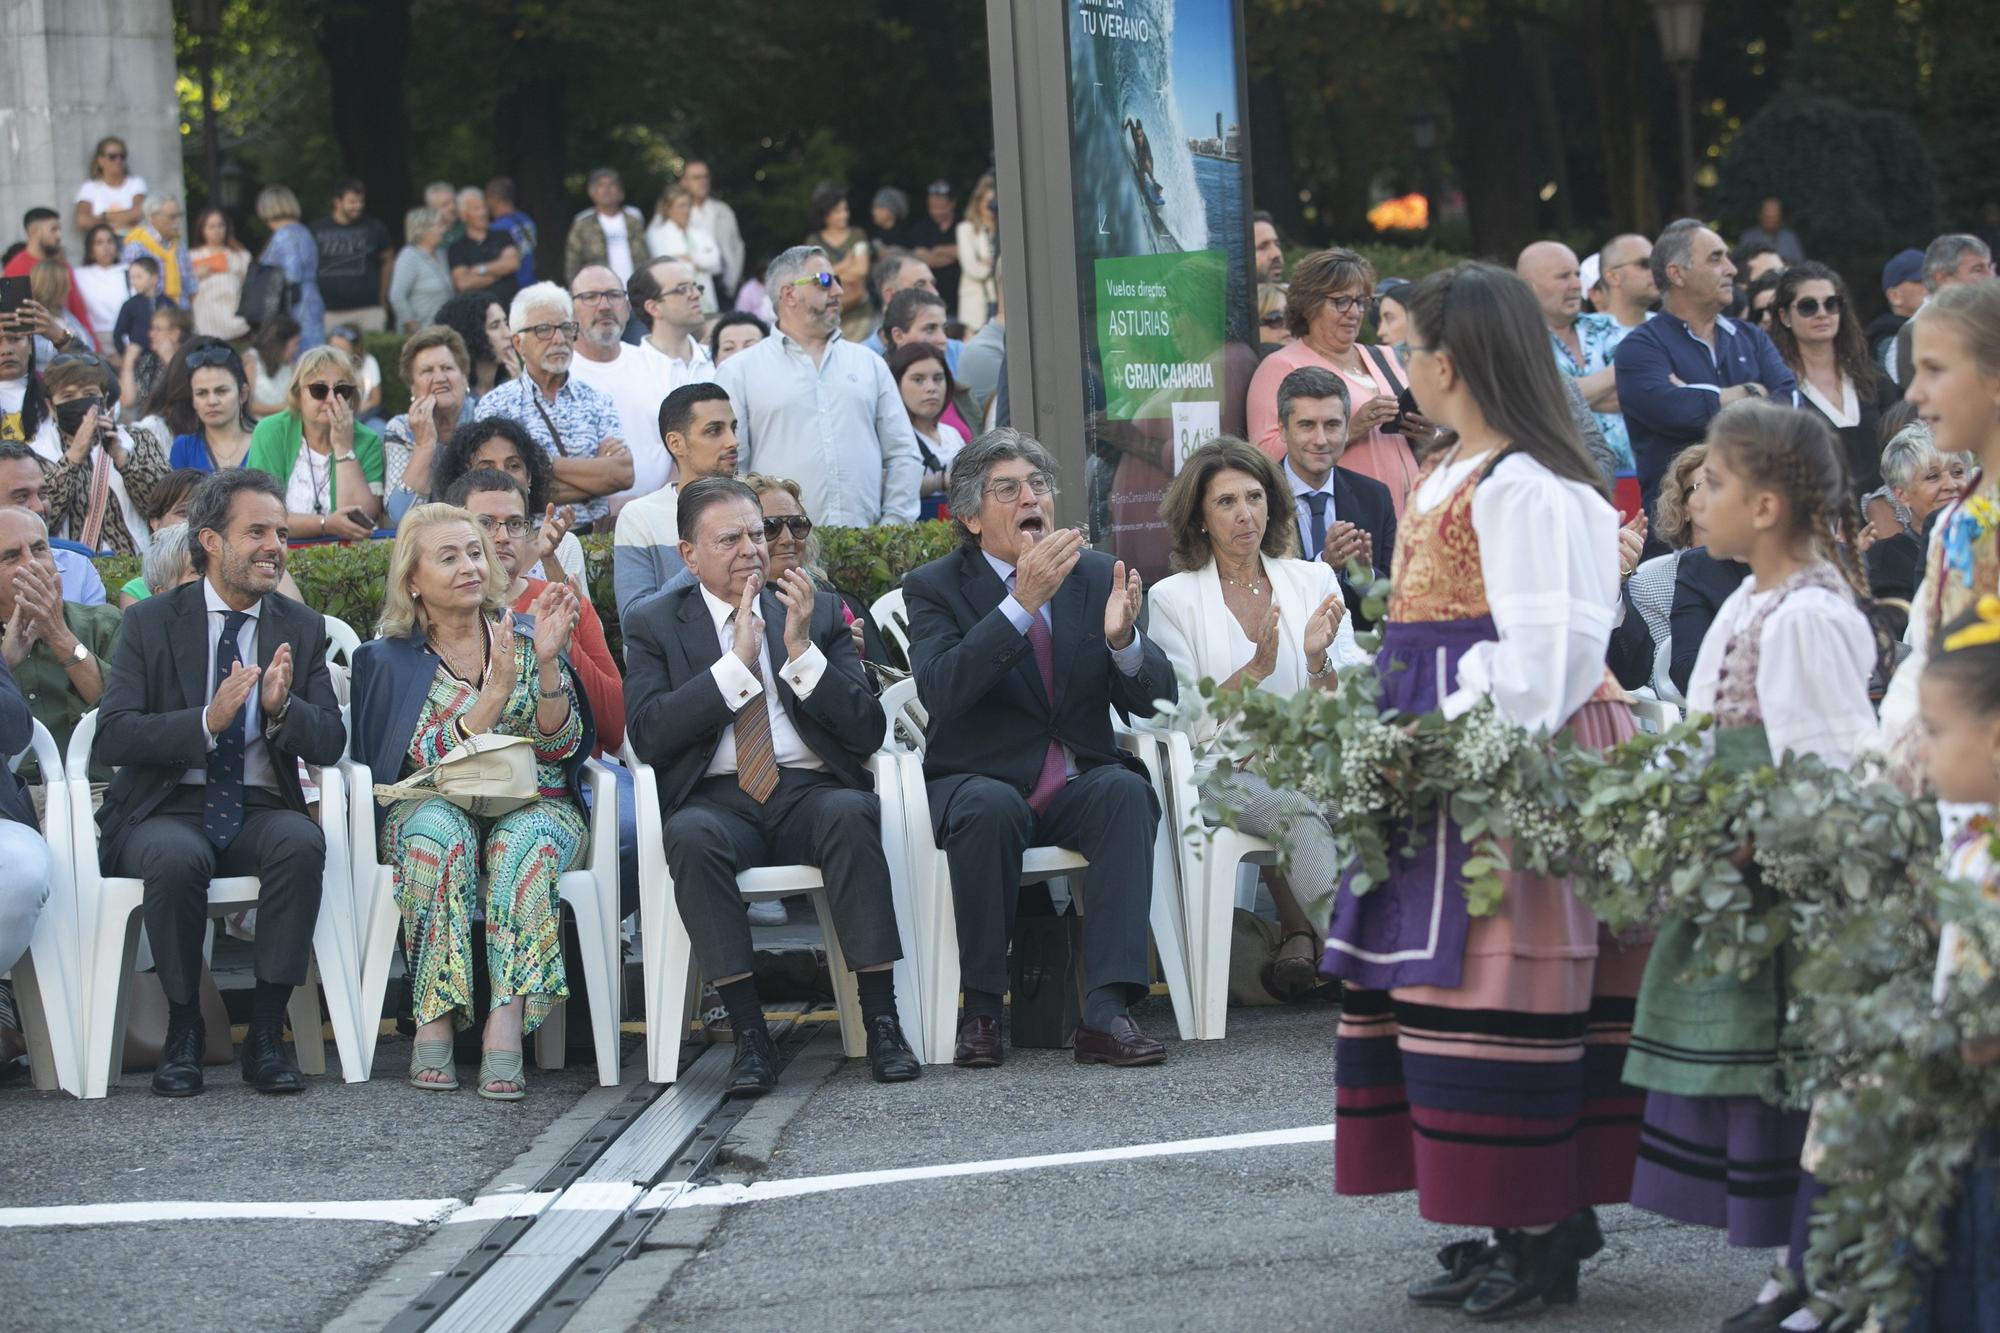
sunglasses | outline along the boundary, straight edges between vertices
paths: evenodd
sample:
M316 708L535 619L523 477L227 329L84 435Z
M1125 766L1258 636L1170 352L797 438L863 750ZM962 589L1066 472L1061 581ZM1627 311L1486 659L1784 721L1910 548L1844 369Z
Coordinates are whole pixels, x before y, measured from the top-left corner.
M325 401L330 393L336 394L345 402L352 403L357 395L356 387L350 383L329 384L325 382L313 382L306 386L312 398L318 401Z
M78 365L101 368L107 365L99 356L88 352L74 352L61 354L53 358L44 369L51 370L68 365Z
M795 540L802 541L806 539L813 529L812 519L802 515L793 516L767 516L762 519L763 534L767 542L775 539L781 530L788 530Z
M1281 311L1273 311L1260 316L1260 325L1273 328L1282 327L1286 322L1286 314Z
M123 151L106 151L101 155L107 160L115 160L119 161L126 160L127 154Z
M228 347L217 345L202 348L189 352L186 358L187 365L191 368L206 368L227 367L233 354Z
M833 287L837 280L831 272L823 271L796 279L786 285L791 286L798 286L815 285L823 289L829 289Z
M1835 295L1825 299L1823 303L1817 298L1805 297L1797 299L1793 304L1792 308L1798 315L1809 318L1816 316L1824 309L1826 314L1839 315L1845 306L1841 296Z

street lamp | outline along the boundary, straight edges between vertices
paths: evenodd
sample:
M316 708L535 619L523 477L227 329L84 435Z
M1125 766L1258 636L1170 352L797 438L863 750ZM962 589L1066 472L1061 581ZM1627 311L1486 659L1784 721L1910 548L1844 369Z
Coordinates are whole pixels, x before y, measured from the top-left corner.
M1701 27L1706 0L1651 0L1663 56L1674 78L1678 105L1682 177L1682 216L1694 216L1696 212L1695 176L1691 90L1691 74L1700 52Z
M214 42L221 34L222 16L222 0L189 0L187 21L190 34L198 38L198 57L202 91L202 109L205 171L208 197L212 203L219 195L219 146L213 90Z

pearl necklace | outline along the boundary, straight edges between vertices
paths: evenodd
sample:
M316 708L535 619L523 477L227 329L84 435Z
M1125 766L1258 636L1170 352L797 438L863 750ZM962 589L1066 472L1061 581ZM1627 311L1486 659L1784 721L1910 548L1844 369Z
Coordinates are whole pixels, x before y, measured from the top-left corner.
M1244 588L1254 597L1262 595L1264 584L1261 577L1248 583L1244 583L1221 571L1218 564L1218 572L1224 581L1233 586Z

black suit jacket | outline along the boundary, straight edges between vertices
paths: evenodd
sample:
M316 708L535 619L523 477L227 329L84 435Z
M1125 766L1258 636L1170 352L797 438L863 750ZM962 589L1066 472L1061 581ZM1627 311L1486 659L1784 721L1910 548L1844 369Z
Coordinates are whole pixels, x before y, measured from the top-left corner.
M1388 578L1392 564L1396 531L1395 513L1391 494L1385 484L1359 473L1336 466L1332 478L1334 521L1350 522L1370 535L1372 568L1376 578ZM1343 601L1358 630L1373 628L1373 621L1363 613L1362 605L1367 589L1353 587L1344 568L1335 571ZM1298 532L1300 550L1317 559L1321 553L1311 550L1310 529L1300 523ZM1296 498L1291 509L1296 518Z
M1685 695L1701 645L1721 606L1750 572L1746 563L1714 558L1703 547L1685 551L1678 563L1670 617L1671 654L1668 674L1677 689Z
M979 550L967 547L907 574L902 584L909 613L913 672L929 719L925 763L927 778L980 775L1011 783L1024 796L1034 788L1051 738L1070 748L1080 770L1117 762L1143 774L1144 768L1116 745L1109 713L1114 706L1124 717L1153 715L1156 700L1177 698L1176 678L1164 651L1142 634L1141 667L1129 678L1114 665L1103 632L1104 609L1111 591L1114 560L1101 552L1085 551L1050 603L1055 698L1048 697L1027 640L998 608L1007 595L1002 581Z
M698 584L674 589L637 604L625 625L627 734L636 757L656 768L663 812L678 807L704 775L736 713L735 705L725 698L711 671L723 651ZM786 610L767 587L758 598L778 697L787 717L832 776L851 788L873 790L868 758L881 746L887 728L881 706L869 691L835 592L816 593L810 635L828 662L811 695L800 700L782 675L789 654L783 639Z
M122 839L175 789L186 769L207 767L209 750L204 714L210 696L207 609L201 580L137 604L127 612L100 701L94 757L117 768L98 816L104 864L114 864ZM294 759L321 766L338 763L345 750L345 729L326 665L325 621L320 614L275 592L262 599L257 635L258 665L267 669L280 643L290 644L294 674L289 707L282 722L266 736L277 787L287 806L302 813L307 809Z

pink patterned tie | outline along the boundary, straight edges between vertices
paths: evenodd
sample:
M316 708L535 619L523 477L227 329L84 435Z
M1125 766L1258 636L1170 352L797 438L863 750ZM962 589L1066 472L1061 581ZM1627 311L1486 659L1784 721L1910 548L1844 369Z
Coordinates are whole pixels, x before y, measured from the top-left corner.
M1030 808L1038 815L1044 814L1055 795L1066 785L1065 760L1061 744L1053 740L1048 745L1037 781L1027 798ZM1038 612L1030 614L1030 625L1025 635L1030 645L1048 697L1053 704L1054 684L1052 637L1049 626Z

